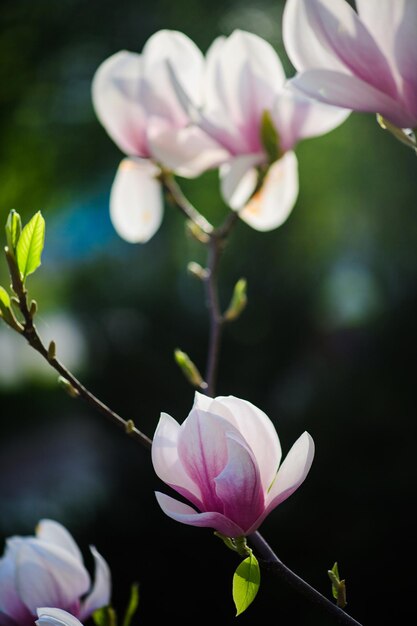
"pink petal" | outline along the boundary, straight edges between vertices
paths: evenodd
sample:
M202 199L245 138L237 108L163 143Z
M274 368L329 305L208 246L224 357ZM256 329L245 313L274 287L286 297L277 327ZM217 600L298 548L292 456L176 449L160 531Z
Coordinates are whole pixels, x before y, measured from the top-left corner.
M320 136L332 130L344 122L352 111L323 104L305 96L289 86L280 92L275 101L271 114L273 121L278 132L282 153L290 150L301 140L306 138Z
M38 619L34 622L39 626L82 626L80 621L73 615L64 610L56 608L38 608L37 611Z
M109 567L105 560L96 549L93 545L89 547L94 559L95 567L94 584L89 594L83 601L80 612L80 618L84 620L91 616L94 611L110 604L111 590L111 575Z
M160 479L169 485L199 508L202 506L201 501L201 493L199 487L188 475L185 471L183 465L178 456L178 439L180 431L180 426L172 417L165 413L162 413L153 438L151 453L153 466L156 473Z
M401 128L409 127L412 119L401 103L354 76L327 70L317 70L305 71L290 81L292 85L307 95L322 102L358 111L379 113Z
M272 422L265 413L249 402L232 396L215 398L208 410L222 417L230 422L242 436L252 451L258 467L264 492L268 489L275 476L281 460L281 447L277 433Z
M305 479L310 469L314 456L314 442L310 435L305 431L293 445L285 458L269 491L267 497L267 506L268 512L290 496L302 483Z
M164 513L174 520L186 524L199 527L207 527L216 530L226 536L231 537L239 537L245 534L243 529L220 513L214 512L210 512L198 513L191 507L177 500L159 492L155 492L156 497L159 504Z
M161 120L151 120L148 132L151 151L154 158L166 168L173 170L180 176L191 178L198 176L209 169L216 167L228 158L229 153L197 126L189 126L181 129L169 128L161 124Z
M283 35L287 52L296 69L301 70L320 68L339 71L353 75L393 97L397 96L397 89L388 62L373 38L356 13L345 0L289 0L286 5L283 22Z
M92 98L96 114L109 135L124 153L133 156L149 157L146 135L146 113L143 107L144 92L147 88L143 78L143 60L141 55L125 51L120 51L110 57L101 64L95 74L92 83Z
M289 151L280 159L271 165L261 188L238 215L253 228L260 231L268 231L278 227L287 219L298 197L298 164L295 154Z
M178 439L178 455L188 476L200 488L204 510L209 511L222 511L222 504L216 495L214 479L219 475L226 465L228 456L227 445L224 432L233 428L223 419L211 413L202 411L198 409L193 409L182 425Z
M224 506L224 515L238 524L244 530L250 527L264 509L264 493L261 482L259 467L253 453L241 436L235 433L228 433L226 437L228 450L228 459L227 464L221 473L215 480L217 494Z
M258 180L258 173L255 166L261 163L266 157L262 154L246 154L235 157L220 167L221 192L226 204L235 210L241 209L246 203L254 191Z
M48 543L50 543L60 547L71 554L83 565L83 558L81 552L73 538L66 528L61 524L55 521L47 519L42 519L38 524L36 528L36 534L37 538Z
M157 231L162 221L163 201L161 186L157 178L160 171L154 164L149 161L143 160L123 159L119 166L111 191L110 200L110 216L114 227L119 236L131 243L143 243L149 240Z

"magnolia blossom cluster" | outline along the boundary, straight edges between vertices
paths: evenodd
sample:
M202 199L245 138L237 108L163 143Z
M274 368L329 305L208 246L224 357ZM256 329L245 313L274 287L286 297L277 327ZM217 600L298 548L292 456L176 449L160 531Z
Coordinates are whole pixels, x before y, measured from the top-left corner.
M111 576L107 563L94 547L90 546L95 565L95 577L93 585L86 568L79 548L66 528L56 521L45 519L38 524L35 536L26 537L14 536L7 540L4 556L0 560L0 626L32 626L38 614L38 610L46 606L69 613L73 622L67 626L75 626L75 622L89 618L95 610L109 604L111 592Z
M103 62L94 76L92 87L93 102L98 118L112 139L126 156L121 162L111 190L110 211L114 227L123 238L131 242L144 242L154 235L161 222L163 210L162 188L158 179L163 169L184 177L196 177L208 169L219 168L222 195L227 204L252 227L262 231L276 228L286 219L294 205L298 194L298 168L294 148L300 140L329 132L345 119L349 111L320 103L289 87L281 62L272 46L257 35L237 30L228 37L219 37L213 43L205 56L187 36L177 31L161 30L149 38L141 54L125 51L118 52Z

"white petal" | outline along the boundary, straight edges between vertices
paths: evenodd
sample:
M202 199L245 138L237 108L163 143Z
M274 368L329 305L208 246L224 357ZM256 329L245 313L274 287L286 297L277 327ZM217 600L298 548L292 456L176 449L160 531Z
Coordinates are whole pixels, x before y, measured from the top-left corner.
M63 525L55 521L47 519L42 519L36 527L36 535L40 540L59 546L71 554L81 563L83 563L83 558L81 552L72 536Z
M16 572L17 585L20 597L31 613L35 613L40 604L68 608L84 594L88 591L90 584L90 578L87 571L78 560L68 552L57 546L35 539L24 539L18 547L18 566Z
M190 478L185 471L183 466L178 456L178 438L180 431L180 426L172 417L165 413L162 413L153 438L151 453L153 466L156 474L163 481L179 491L184 493L188 492L194 495L196 499L201 500L201 495L199 488Z
M92 590L82 603L80 614L81 619L87 619L95 610L109 605L111 594L111 575L109 567L107 563L94 546L90 546L90 550L93 556L95 564L94 584Z
M302 483L305 479L310 469L314 456L314 442L310 435L305 431L293 445L282 464L268 494L267 499L268 504L267 508L268 512L290 496Z
M170 107L172 117L179 123L185 123L184 112L171 79L168 63L182 89L195 106L200 106L202 98L202 86L204 59L203 54L191 39L181 32L172 30L160 30L150 37L143 50L145 76L151 82L154 93Z
M261 163L265 158L263 154L248 154L237 157L222 165L219 172L222 195L225 201L232 209L237 210L242 208L255 190L258 178L258 173L255 166Z
M115 230L122 238L131 243L143 243L149 240L156 232L161 224L163 211L163 200L161 186L156 178L160 170L150 161L142 160L124 159L120 164L111 190L110 201L110 216Z
M289 151L280 159L271 165L260 190L256 193L243 210L239 212L240 217L253 228L260 231L268 231L278 227L288 218L298 197L298 164L295 154Z
M225 161L229 156L228 152L199 128L195 126L185 127L181 129L165 128L160 124L160 120L155 120L150 122L149 133L149 140L152 153L155 159L165 167L175 171L178 175L191 178L195 177Z
M42 608L37 608L38 619L34 622L39 626L82 626L81 622L73 615L62 609L47 607Z
M133 156L149 156L146 135L146 114L143 106L144 92L146 88L143 78L143 61L141 55L125 51L120 51L110 57L101 64L95 74L92 83L92 98L96 114L109 135L124 153Z
M10 616L13 624L26 623L31 614L23 603L18 593L16 577L16 559L18 552L16 544L12 539L7 542L6 555L0 559L0 614Z

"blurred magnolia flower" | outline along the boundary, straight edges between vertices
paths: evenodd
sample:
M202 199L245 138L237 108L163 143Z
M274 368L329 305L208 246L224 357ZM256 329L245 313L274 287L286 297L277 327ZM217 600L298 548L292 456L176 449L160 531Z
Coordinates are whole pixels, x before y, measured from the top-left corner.
M38 608L45 605L63 609L81 619L86 619L97 609L109 604L111 591L111 576L107 563L94 547L89 546L95 562L95 580L92 586L89 574L84 565L81 553L70 533L59 523L45 518L37 525L36 536L25 537L13 536L7 540L5 554L0 560L0 626L26 626L33 625Z
M202 130L192 125L172 85L170 74L174 72L178 82L196 108L201 105L204 58L197 46L185 35L177 31L161 30L151 36L145 45L142 54L125 51L119 51L103 62L95 73L92 84L92 94L93 104L98 118L112 139L127 156L121 163L111 190L110 213L113 225L120 236L130 242L145 242L151 238L160 226L163 210L162 188L158 180L160 169L156 163L163 161L163 155L176 153L176 174L188 177L196 176L209 167L221 161L225 154Z
M285 221L293 207L298 195L298 165L293 149L301 139L325 134L344 121L350 112L318 103L286 87L286 77L278 55L269 43L254 34L236 29L229 37L218 37L207 52L204 82L204 96L202 110L190 113L198 125L227 151L228 157L220 169L222 195L229 206L239 212L240 217L257 230L266 231L277 227ZM259 166L264 170L264 180L259 178ZM187 105L192 111L192 102Z
M161 479L191 503L195 508L164 494L157 492L156 497L163 511L170 517L185 524L212 528L228 537L235 538L253 533L272 510L291 495L303 482L310 468L314 454L314 443L309 434L305 431L292 447L281 466L281 449L279 440L273 424L264 413L249 402L231 396L212 399L197 392L192 410L181 426L170 415L162 414L155 433L152 448L152 459L155 471Z
M38 618L35 623L39 626L82 626L81 622L73 615L62 609L51 608L38 608L37 610Z
M300 73L292 81L295 87L304 93L323 102L358 111L378 113L389 122L402 129L414 129L417 124L417 0L356 0L357 14L345 0L287 0L283 21L283 33L286 50L292 63Z

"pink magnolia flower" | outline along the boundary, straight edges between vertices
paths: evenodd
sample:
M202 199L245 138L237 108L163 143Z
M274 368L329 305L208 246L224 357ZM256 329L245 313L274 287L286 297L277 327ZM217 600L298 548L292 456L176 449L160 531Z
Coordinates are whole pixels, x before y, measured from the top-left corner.
M417 121L417 2L413 0L356 0L357 14L345 0L286 0L283 23L283 33L286 50L294 66L300 73L293 81L294 86L306 94L323 102L358 111L377 113L399 128L416 128Z
M185 524L212 528L226 536L233 538L249 535L257 529L268 514L292 494L303 482L310 468L314 454L313 440L307 432L303 433L293 446L281 466L281 447L275 428L268 417L251 403L232 396L211 398L196 393L194 406L181 426L170 416L163 413L157 426L152 447L152 461L157 475L194 506L189 505L162 493L156 492L157 500L163 511L170 517Z
M191 113L199 126L227 151L227 158L220 169L222 195L229 206L238 211L241 218L254 228L263 231L275 228L284 222L294 205L298 195L298 165L293 149L300 140L324 134L339 125L347 116L348 112L321 104L287 88L285 74L278 55L269 43L252 33L236 30L230 36L216 39L207 53L204 81L203 109ZM262 139L262 125L266 112L277 134L273 148L274 155L268 154ZM258 171L259 166L268 168L264 182L252 200L248 203L259 182Z
M73 615L64 610L60 609L52 608L46 607L48 608L38 608L37 611L38 618L35 623L39 626L82 626L81 622Z
M142 54L125 51L118 52L103 62L95 73L92 84L92 99L97 116L110 136L127 158L122 160L112 187L110 201L110 213L113 225L120 236L130 242L144 242L150 239L158 229L162 219L163 207L162 189L158 179L161 170L154 161L160 161L158 147L169 154L173 152L176 156L176 174L193 178L223 157L223 153L216 144L199 129L192 125L172 86L170 74L174 71L176 79L195 106L201 105L204 57L201 52L190 39L180 32L163 30L156 33L146 42Z
M107 563L94 547L89 546L95 562L95 580L92 586L89 574L84 565L81 553L70 533L59 523L45 518L37 525L36 536L27 537L13 536L7 540L5 554L0 560L0 626L28 626L34 624L37 609L45 605L63 609L82 619L88 618L95 610L109 603L111 591L111 577Z

